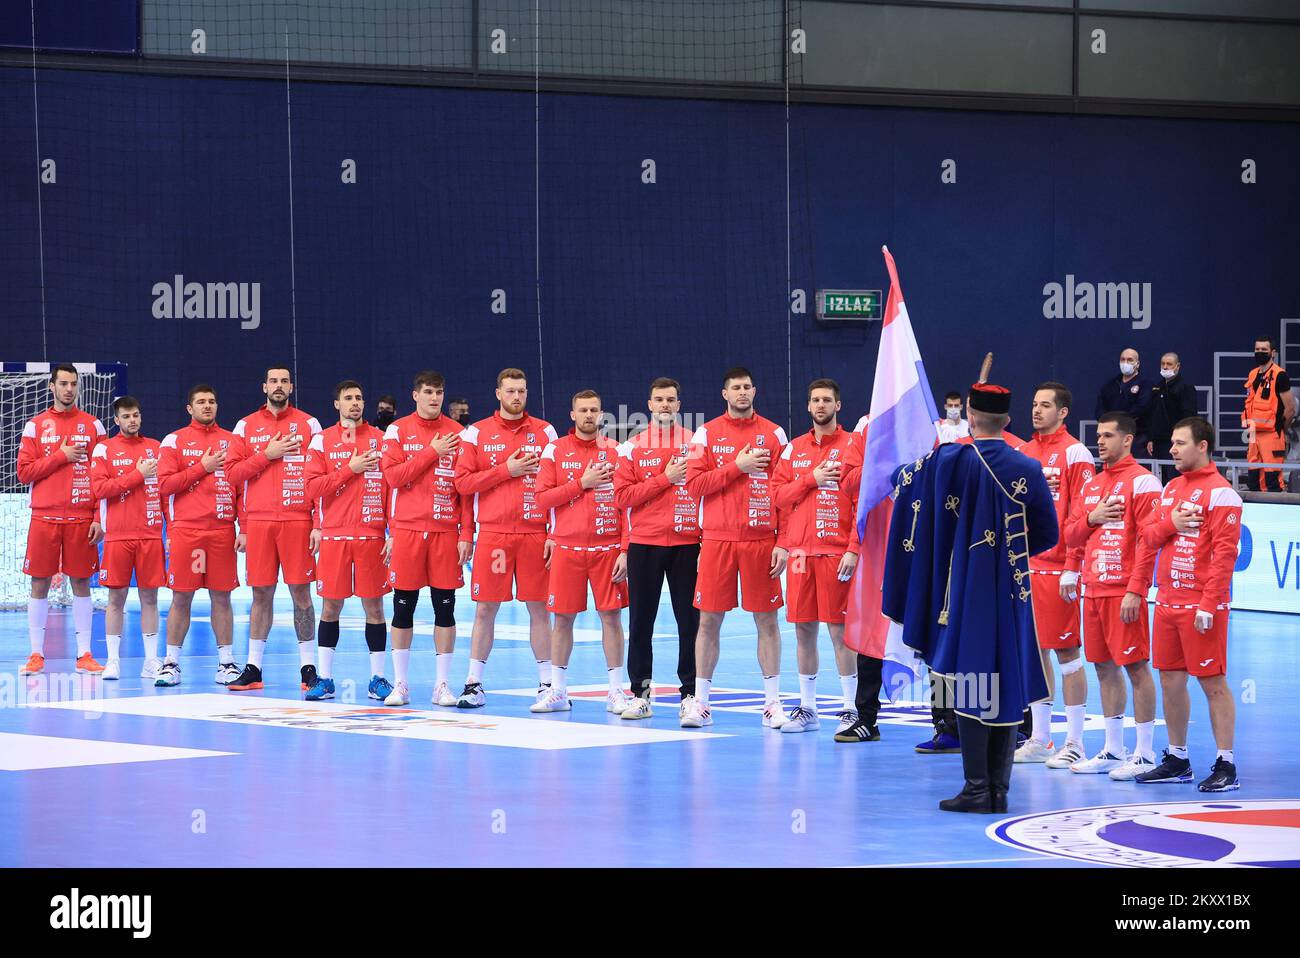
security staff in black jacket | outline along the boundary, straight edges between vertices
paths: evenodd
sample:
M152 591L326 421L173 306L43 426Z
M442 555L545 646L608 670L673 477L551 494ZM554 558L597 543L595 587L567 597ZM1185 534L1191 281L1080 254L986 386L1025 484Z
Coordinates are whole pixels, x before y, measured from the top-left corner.
M1148 417L1148 440L1145 451L1154 459L1169 459L1172 430L1175 424L1184 419L1198 415L1196 389L1192 384L1185 382L1181 376L1180 360L1175 352L1167 352L1161 358L1160 373L1161 379L1153 388ZM1176 469L1171 466L1162 466L1159 470L1162 482L1168 482L1176 475Z
M1104 413L1118 411L1127 413L1135 419L1139 431L1134 440L1134 447L1140 450L1145 448L1147 440L1147 418L1151 396L1152 382L1139 374L1140 358L1137 350L1129 346L1121 352L1119 365L1120 373L1105 384L1100 391L1096 405L1094 418L1099 420Z

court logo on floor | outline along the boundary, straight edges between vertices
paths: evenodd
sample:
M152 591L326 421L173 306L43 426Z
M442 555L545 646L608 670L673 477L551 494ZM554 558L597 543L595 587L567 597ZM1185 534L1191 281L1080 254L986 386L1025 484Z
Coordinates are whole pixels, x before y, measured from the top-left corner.
M988 837L1012 847L1092 863L1134 867L1300 867L1300 799L1258 801L1200 801L1102 806L1034 814L1003 820L987 828Z

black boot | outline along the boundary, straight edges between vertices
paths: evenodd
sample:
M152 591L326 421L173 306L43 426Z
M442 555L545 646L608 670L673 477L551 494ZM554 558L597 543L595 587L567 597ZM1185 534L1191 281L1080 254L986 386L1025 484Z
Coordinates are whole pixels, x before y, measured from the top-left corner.
M1015 728L1009 726L991 728L988 749L991 803L991 811L995 813L1004 813L1008 811L1007 801L1016 745Z
M953 798L939 802L940 810L959 812L987 813L992 810L989 765L988 761L990 728L974 720L958 714L957 719L961 749L965 785L961 792Z

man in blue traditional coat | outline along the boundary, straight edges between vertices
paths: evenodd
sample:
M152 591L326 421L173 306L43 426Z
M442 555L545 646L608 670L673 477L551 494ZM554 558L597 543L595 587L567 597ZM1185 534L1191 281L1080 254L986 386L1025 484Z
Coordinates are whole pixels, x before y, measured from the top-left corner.
M942 444L922 460L902 465L895 474L896 490L884 578L882 612L903 626L903 642L918 651L954 697L966 783L959 795L939 803L942 810L968 812L1006 812L1017 728L1028 705L1047 700L1048 692L1034 628L1028 558L1055 545L1059 534L1054 504L1039 463L1009 448L1001 434L1009 419L1011 395L1008 389L983 382L973 385L966 401L973 444Z

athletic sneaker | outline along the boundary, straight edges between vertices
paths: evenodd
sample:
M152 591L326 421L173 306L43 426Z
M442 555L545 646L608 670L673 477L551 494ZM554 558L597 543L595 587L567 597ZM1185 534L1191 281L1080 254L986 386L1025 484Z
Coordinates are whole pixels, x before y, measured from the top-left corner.
M1143 756L1136 753L1132 753L1125 764L1109 772L1109 778L1116 781L1132 781L1139 775L1155 768L1155 763L1153 757Z
M444 681L439 683L433 692L431 701L435 705L442 707L455 707L457 704L457 697L450 689L447 683Z
M20 674L25 675L39 674L44 670L45 664L45 660L43 654L39 653L32 653L24 665L20 670Z
M318 674L315 666L311 664L307 664L302 666L300 670L301 676L301 690L305 691L313 687L317 680Z
M158 672L157 676L154 683L156 687L171 687L179 685L181 680L180 669L178 663L164 661Z
M140 676L143 678L156 678L159 670L164 662L161 658L155 656L146 658L143 664Z
M1166 749L1161 763L1149 771L1140 774L1133 780L1140 784L1187 783L1192 782L1192 771L1189 759L1178 758Z
M393 692L394 688L392 684L384 676L378 675L372 675L368 685L368 697L373 700L383 701Z
M774 729L779 729L787 722L787 718L783 710L783 706L779 700L773 700L766 703L763 710L762 727Z
M837 731L833 740L840 743L854 743L876 741L880 741L880 734L877 726L867 724L860 718L843 731Z
M465 709L480 708L485 705L485 696L481 682L469 682L465 686L456 703L456 708Z
M679 713L680 717L680 726L684 728L699 728L712 725L711 710L707 704L701 703L699 699L694 696L686 696L682 701Z
M633 698L621 714L622 720L638 720L650 718L653 714L653 707L650 699L637 696Z
M92 656L90 652L84 652L76 659L76 672L83 674L101 674L104 670L104 666L97 662Z
M1075 743L1067 741L1064 746L1045 761L1046 768L1059 769L1070 768L1075 764L1085 761L1087 756L1081 743Z
M224 686L228 686L239 678L241 671L239 667L233 662L222 663L218 666L215 678L216 683Z
M406 706L410 703L409 690L407 683L399 681L396 685L392 687L392 691L388 694L384 700L385 706Z
M105 664L101 677L105 680L120 680L120 661L117 659L108 659Z
M960 752L960 743L957 736L944 732L936 732L933 738L917 745L914 750L918 753L925 754L951 754Z
M264 688L263 678L261 669L249 662L243 669L236 681L227 686L229 691L259 690Z
M566 689L548 689L547 694L530 705L530 712L537 713L545 713L567 711L571 711L571 704Z
M1104 750L1093 757L1076 763L1069 767L1072 772L1082 774L1095 774L1106 773L1119 768L1126 764L1129 756L1127 750L1121 749L1118 755Z
M316 701L334 698L335 692L335 682L331 679L318 676L315 682L306 692L304 698L308 701Z
M628 696L620 689L610 690L607 696L607 712L618 715L622 715L629 706Z
M1045 743L1031 737L1023 742L1015 751L1013 763L1044 763L1055 754L1055 749L1051 740Z
M838 735L848 731L848 729L858 722L859 718L858 712L854 709L846 709L840 711L837 715L838 723L835 734Z
M551 687L551 683L540 683L535 693L535 697L534 702L540 702L546 698L550 691Z
M1221 757L1217 757L1210 775L1198 784L1198 790L1202 792L1219 792L1235 790L1239 788L1239 782L1236 772L1235 764Z
M812 731L817 731L820 727L820 721L817 713L800 705L791 712L781 727L782 733L796 733Z

